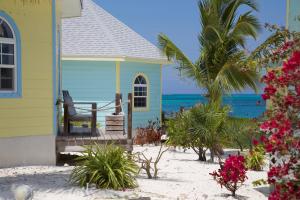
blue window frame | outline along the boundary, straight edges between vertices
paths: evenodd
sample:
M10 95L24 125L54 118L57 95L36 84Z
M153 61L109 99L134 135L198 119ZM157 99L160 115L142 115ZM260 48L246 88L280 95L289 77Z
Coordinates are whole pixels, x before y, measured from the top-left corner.
M20 34L18 29L13 19L3 11L0 11L0 98L20 98L22 95L22 83L21 76L22 78L21 69L21 49Z

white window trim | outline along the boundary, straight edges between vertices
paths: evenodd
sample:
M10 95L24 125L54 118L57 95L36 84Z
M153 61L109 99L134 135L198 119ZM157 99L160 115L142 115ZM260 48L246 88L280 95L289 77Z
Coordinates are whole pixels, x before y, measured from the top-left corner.
M0 16L0 20L2 20L6 22L11 30L13 35L13 38L4 38L0 37L0 43L3 44L3 43L8 44L13 44L14 46L14 65L6 65L0 64L0 68L12 68L14 73L13 72L13 77L14 81L13 90L1 90L0 88L0 94L3 93L16 93L18 90L18 84L17 79L18 75L17 68L18 63L17 62L17 47L16 42L17 44L16 37L16 36L13 28L8 21L1 17ZM0 49L1 55L2 53L2 49ZM10 55L12 54L8 54L6 55Z

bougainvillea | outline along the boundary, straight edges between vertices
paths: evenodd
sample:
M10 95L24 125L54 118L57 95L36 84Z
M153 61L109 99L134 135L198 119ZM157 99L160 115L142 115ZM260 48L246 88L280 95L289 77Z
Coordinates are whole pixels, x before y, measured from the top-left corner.
M223 186L232 193L232 196L235 196L237 190L244 182L247 178L246 173L245 160L243 156L229 156L225 161L224 165L221 165L220 169L217 171L212 172L214 173L210 173L219 184L220 184L222 188Z
M300 136L299 132L300 128L300 60L300 51L295 51L287 61L283 62L283 67L278 69L274 69L270 71L263 77L263 81L266 85L263 96L264 99L269 101L269 106L267 112L267 120L262 123L260 127L262 131L267 135L262 139L266 152L271 153L271 166L268 173L268 182L274 186L274 191L270 194L269 199L272 200L300 199ZM286 48L289 48L290 43L287 43Z

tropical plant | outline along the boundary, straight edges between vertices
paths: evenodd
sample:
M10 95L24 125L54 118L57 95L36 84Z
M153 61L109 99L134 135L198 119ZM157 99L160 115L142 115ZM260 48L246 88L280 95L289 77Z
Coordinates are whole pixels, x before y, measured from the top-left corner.
M204 87L207 91L207 96L211 102L221 99L221 95L225 93L229 93L233 91L240 91L246 87L249 87L257 91L257 85L258 75L255 69L255 63L248 61L243 49L244 48L248 37L256 38L261 25L252 13L253 10L257 10L257 6L254 0L200 0L198 4L200 14L201 32L198 38L200 45L200 54L198 59L195 63L187 57L166 35L160 34L158 39L161 48L171 61L172 58L179 64L178 68L183 75L196 81L200 87ZM242 14L239 13L242 6L248 6L250 10Z
M247 168L256 171L261 171L266 163L265 162L265 151L263 146L261 145L256 145L253 149L249 151L248 155L246 157L246 164Z
M137 183L135 177L138 173L139 168L133 160L132 160L130 155L124 151L121 147L110 145L100 146L96 144L95 145L87 147L83 154L78 159L77 157L78 164L71 173L70 180L71 183L84 187L88 184L95 184L97 188L111 189L118 190L128 188L133 188L137 187Z
M168 124L168 129L169 143L174 144L181 145L186 148L190 148L194 150L198 155L200 161L206 161L205 153L209 148L212 162L213 161L216 154L220 159L220 146L228 141L227 137L226 139L227 133L226 122L229 110L229 107L221 107L219 103L209 103L211 104L199 105L178 115L174 120L170 120Z
M256 134L257 125L256 121L252 119L242 118L233 117L229 117L227 121L228 133L230 136L231 143L230 147L236 148L237 147L242 151L246 148L252 148L252 144L251 141L255 138L256 138L258 134Z
M236 196L236 192L239 188L244 183L247 178L246 173L247 170L245 166L245 160L243 156L229 156L225 161L224 165L221 165L219 170L212 173L210 173L219 184L220 184L222 188L223 186L232 193L232 196Z

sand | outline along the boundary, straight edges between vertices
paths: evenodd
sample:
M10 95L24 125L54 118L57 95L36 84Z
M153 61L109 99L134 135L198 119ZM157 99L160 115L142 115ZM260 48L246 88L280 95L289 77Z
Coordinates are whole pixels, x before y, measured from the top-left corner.
M197 155L191 151L184 152L177 149L176 151L172 150L167 151L162 158L159 164L160 170L158 174L159 178L156 180L147 179L146 175L143 171L137 178L139 187L133 190L120 191L104 190L98 190L94 188L85 189L73 186L68 183L69 175L73 168L69 166L58 167L54 166L38 166L24 167L0 169L0 199L6 200L14 199L10 188L12 184L23 184L28 185L34 189L34 200L89 200L112 199L137 199L141 197L151 197L151 199L175 199L182 200L187 199L196 200L205 199L209 200L216 199L226 199L230 200L235 198L229 196L229 192L225 189L220 187L212 178L209 173L219 168L218 163L206 163L197 161ZM266 171L257 172L251 171L247 172L248 179L242 187L237 192L237 199L244 200L262 200L267 199L266 193L268 192L268 187L253 187L252 182L258 179L266 178L267 174ZM151 146L146 147L135 147L133 151L143 151L150 156L156 156L160 147ZM226 150L226 154L233 154L237 152L232 150Z

